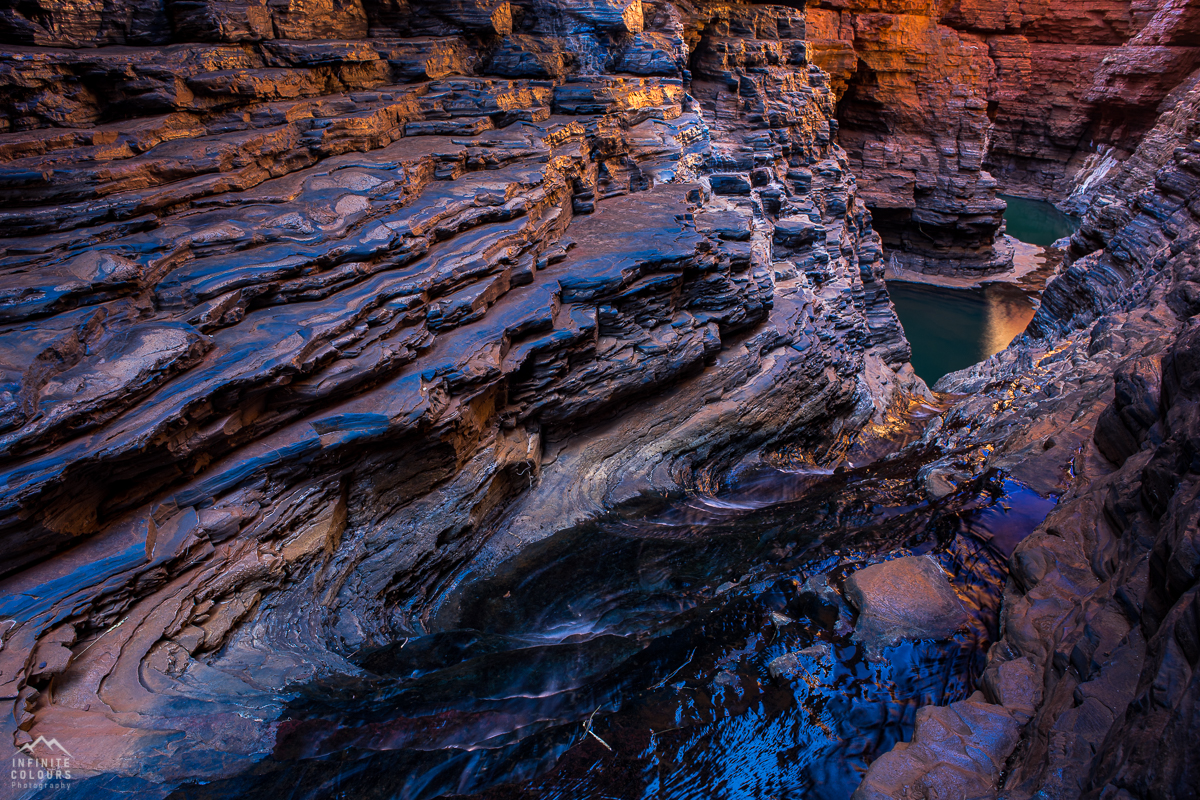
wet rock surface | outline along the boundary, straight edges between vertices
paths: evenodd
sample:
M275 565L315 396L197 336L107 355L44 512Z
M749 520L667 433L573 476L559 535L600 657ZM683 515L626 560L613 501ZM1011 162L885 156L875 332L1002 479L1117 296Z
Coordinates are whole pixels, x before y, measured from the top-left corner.
M948 639L967 621L966 612L945 574L934 560L924 556L900 558L854 572L846 579L846 597L859 610L854 634L867 645L868 652L876 652L906 639Z
M56 738L72 752L72 786L21 794L99 797L397 796L586 797L729 792L846 796L1187 797L1196 784L1196 459L1200 299L1194 4L947 7L644 2L197 3L76 5L40 1L0 7L0 353L1 684L14 748ZM882 278L885 242L925 271L993 270L1000 210L986 166L1020 189L1039 170L1088 212L1026 335L1003 352L928 389L916 377ZM867 580L908 566L923 598L945 597L945 612L911 628L881 618ZM1083 138L1113 146L1077 170Z
M422 791L429 796L533 769L507 746L586 715L573 692L645 647L604 632L529 625L511 639L481 616L479 586L528 552L614 512L656 508L687 491L715 490L759 451L834 452L926 391L905 364L909 352L881 280L880 244L833 133L833 98L819 71L806 63L801 10L737 5L449 3L347 8L207 5L174 9L168 40L149 38L138 19L66 6L7 14L9 130L0 135L0 269L5 277L0 315L0 525L9 556L0 579L0 687L11 706L14 747L58 736L86 793L244 792L258 763L277 791L303 784L310 760L392 752L416 788L437 770L418 754L479 752L495 765L462 762ZM331 721L337 685L380 700L368 717ZM476 647L492 650L497 672L479 689L468 666ZM545 651L555 665L511 683L527 656ZM804 236L776 235L777 218L808 220ZM573 663L593 663L568 686L552 688ZM378 653L411 642L398 660Z
M1187 655L1197 574L1190 566L1196 532L1196 464L1190 457L1198 409L1188 387L1197 343L1196 306L1189 302L1200 237L1200 218L1194 202L1200 188L1195 89L1166 111L1128 164L1097 189L1080 230L1072 239L1069 267L1050 284L1026 335L981 365L945 377L936 388L968 395L944 417L936 435L942 443L991 441L996 446L986 461L1041 490L1059 493L1058 503L1035 532L1014 547L1003 605L1003 638L991 648L981 687L990 713L1010 713L1023 726L1019 739L999 749L1003 771L981 765L971 783L978 797L1191 797L1195 792L1196 759L1183 751L1195 740L1193 660ZM869 771L862 792L922 789L944 778L926 750L902 750ZM972 471L943 459L923 468L950 486ZM963 748L988 750L996 740L990 732L958 730ZM1130 198L1121 189L1137 172L1153 174L1153 186Z
M854 793L866 764L911 736L922 705L940 706L968 699L984 665L984 652L996 636L995 600L1004 578L1003 559L970 531L990 513L1003 518L1010 495L996 475L977 482L944 503L909 505L918 489L909 464L885 461L815 477L799 469L763 470L718 501L693 499L666 515L624 520L618 529L643 541L675 542L681 549L678 578L721 557L723 582L699 593L697 606L674 617L647 652L660 659L653 673L629 680L594 719L593 728L611 751L584 732L583 720L571 729L565 754L546 776L472 795L487 798L644 796L659 792L686 794L698 787L844 798ZM904 552L935 558L965 593L966 622L949 640L904 641L871 661L847 623L854 615L842 597L846 576ZM768 548L748 563L724 560L743 547ZM591 553L567 554L560 552L562 568L576 569ZM673 598L688 605L696 594L688 593Z
M1006 758L1018 741L1020 725L1005 708L987 703L979 692L969 698L943 707L925 707L918 712L912 741L898 745L873 763L870 772L853 796L855 800L909 796L978 798L992 796L994 783L1003 769Z

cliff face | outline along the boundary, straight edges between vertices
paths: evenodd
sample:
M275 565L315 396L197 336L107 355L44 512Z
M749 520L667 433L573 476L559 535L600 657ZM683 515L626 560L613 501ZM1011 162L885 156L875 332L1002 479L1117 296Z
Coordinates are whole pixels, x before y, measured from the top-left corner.
M1012 257L998 231L1004 206L996 191L1056 201L1087 194L1088 185L1131 154L1154 124L1169 93L1200 64L1200 17L1192 3L1102 3L1065 2L945 3L923 2L818 2L808 11L815 61L830 73L839 97L840 136L887 247L903 270L940 274L985 274L1005 269Z
M1014 552L1003 603L1003 638L991 648L979 695L967 701L924 711L912 742L875 761L856 796L861 800L932 791L1008 797L1194 797L1198 779L1196 753L1200 730L1195 710L1200 696L1197 601L1200 573L1199 461L1200 259L1200 93L1193 78L1126 163L1092 188L1090 209L1072 243L1070 267L1049 286L1027 334L984 363L942 379L936 388L969 396L946 414L936 436L946 451L992 444L987 466L1062 495L1057 507ZM960 481L971 477L947 458L926 468L932 480Z
M997 235L1005 205L996 195L996 182L982 167L988 149L989 89L993 68L986 42L979 36L962 35L939 22L940 2L823 4L808 10L815 62L828 71L839 96L838 113L840 139L862 184L862 190L889 253L904 270L940 274L985 274L1009 268L1012 252Z
M806 62L803 12L781 7L551 1L405 4L15 4L4 11L5 59L0 210L0 366L4 645L0 653L0 685L12 706L15 744L56 737L70 747L77 776L152 776L158 790L235 773L272 750L288 686L365 673L352 659L370 647L453 626L455 589L536 541L609 512L719 482L747 454L785 442L818 453L885 412L904 384L925 391L905 364L908 351L880 278L882 252L831 124L835 100L822 72Z
M1162 112L1176 103L1167 97L1200 63L1200 16L1193 4L1173 2L1117 3L1098 9L1094 4L1048 3L1037 20L1017 31L988 37L998 71L994 93L998 106L987 165L1004 187L1019 195L1060 200L1073 195L1082 198L1104 169L1131 156ZM1077 200L1074 210L1083 211Z

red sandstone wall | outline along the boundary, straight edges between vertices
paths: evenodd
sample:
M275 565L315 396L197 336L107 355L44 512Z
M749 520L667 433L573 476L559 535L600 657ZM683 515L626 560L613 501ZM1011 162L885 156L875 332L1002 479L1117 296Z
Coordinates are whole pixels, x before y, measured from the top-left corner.
M814 60L833 75L837 92L853 91L857 82L872 85L871 95L899 112L883 136L844 135L843 141L852 152L863 145L862 176L874 184L869 148L920 150L929 140L941 145L951 136L971 153L975 141L989 137L984 166L996 177L1003 191L1060 200L1070 192L1073 176L1093 151L1114 147L1117 158L1128 156L1161 112L1160 104L1200 63L1200 4L1188 0L819 0L808 9ZM959 115L954 96L986 97L991 125L988 131L963 130L988 124L970 109ZM895 174L867 188L866 195L897 199ZM940 176L962 189L971 158ZM907 169L921 186L922 168ZM863 78L862 65L875 72Z

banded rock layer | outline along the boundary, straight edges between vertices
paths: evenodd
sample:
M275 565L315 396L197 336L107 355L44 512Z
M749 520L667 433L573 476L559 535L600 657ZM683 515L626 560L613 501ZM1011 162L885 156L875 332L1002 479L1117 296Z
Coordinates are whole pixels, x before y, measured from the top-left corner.
M910 396L925 397L880 277L884 255L869 204L897 258L927 272L999 269L997 185L1059 197L1074 179L1088 214L1026 337L983 365L945 380L953 405L912 445L928 501L995 469L1061 501L1041 529L1015 551L1003 630L978 696L921 713L914 741L875 761L861 795L1186 797L1195 763L1157 740L1195 741L1195 520L1196 112L1192 5L913 5L788 7L682 2L109 3L101 6L25 0L2 8L4 133L0 133L0 524L8 558L0 582L0 676L16 746L45 735L69 746L80 792L165 795L183 783L243 775L270 757L336 765L311 795L334 792L340 755L443 748L470 760L442 770L448 791L473 792L494 778L490 754L518 745L552 718L581 725L594 713L574 687L531 673L521 691L538 702L516 716L473 688L451 714L437 696L410 698L404 717L349 730L287 727L288 698L306 686L370 685L372 649L456 628L472 583L520 566L520 554L611 513L652 509L685 492L712 492L753 459L837 460L865 429L887 429Z
M1075 211L1084 208L1090 187L1132 154L1161 112L1175 105L1180 84L1200 65L1200 14L1193 3L1179 2L958 2L950 3L823 0L809 4L809 30L815 61L829 72L839 99L840 138L889 252L900 269L931 274L980 276L1009 269L1013 253L1000 234L1004 204L996 192L1058 201L1074 196Z
M786 444L813 454L841 446L910 391L923 392L881 280L881 248L833 130L833 96L823 73L806 62L803 13L790 8L730 5L450 3L394 7L171 4L170 27L140 6L15 6L6 15L7 35L36 43L9 50L4 83L11 130L0 135L3 297L0 307L2 534L6 546L0 684L12 707L14 744L55 736L71 750L75 776L163 795L180 782L232 776L273 751L288 690L313 681L367 675L358 653L454 625L458 589L532 543L610 511L717 484L750 453ZM495 717L482 697L475 721L455 730L454 746L523 736L522 722ZM436 747L439 706L430 706L422 747ZM567 691L543 685L531 697Z

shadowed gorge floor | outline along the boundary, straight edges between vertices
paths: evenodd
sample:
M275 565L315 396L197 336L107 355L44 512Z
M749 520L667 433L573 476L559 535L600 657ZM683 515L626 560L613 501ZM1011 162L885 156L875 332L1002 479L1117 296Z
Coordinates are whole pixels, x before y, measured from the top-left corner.
M965 699L981 677L987 647L998 635L995 610L1005 573L1003 561L1055 504L995 475L939 503L909 506L911 462L880 469L761 472L725 497L674 503L650 517L615 518L557 536L524 553L493 578L467 589L452 628L373 651L361 659L371 678L304 688L286 713L274 755L249 776L189 789L187 797L234 797L256 792L317 797L341 791L369 794L387 775L391 792L414 798L484 789L484 796L742 797L767 792L846 798L858 783L867 762L910 736L917 707ZM910 643L869 662L852 636L851 612L829 587L869 558L936 552L972 610L972 623L951 641ZM559 761L559 767L523 788L486 788ZM297 782L295 760L333 752L339 757L303 767L304 780ZM803 659L785 666L776 661L798 650Z

